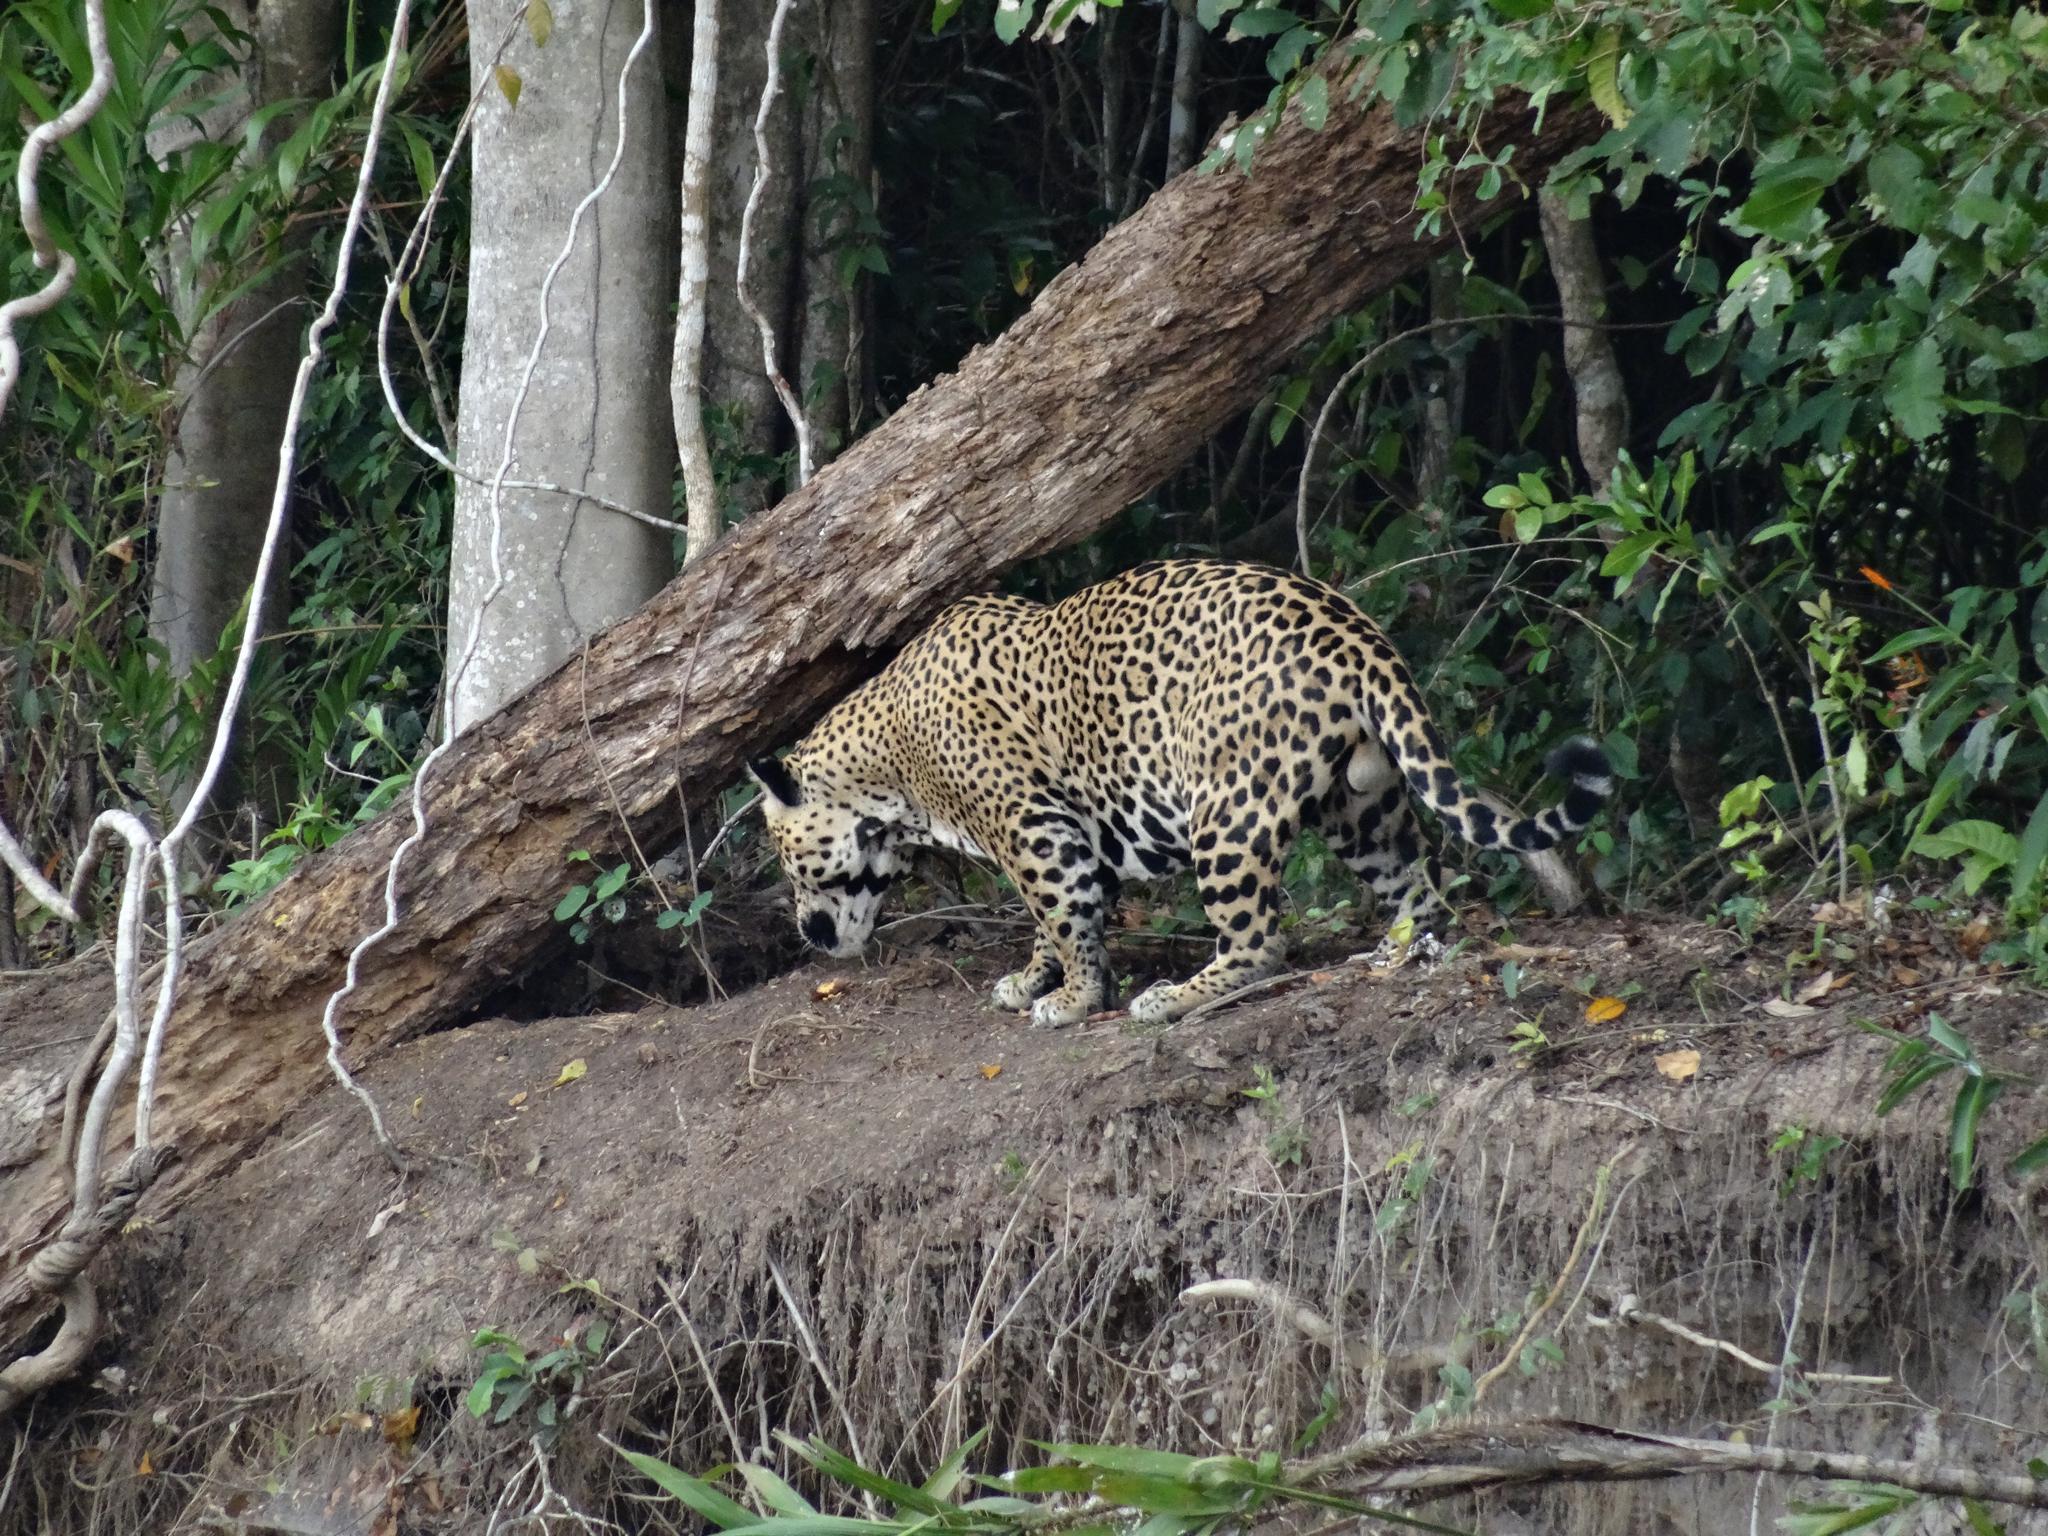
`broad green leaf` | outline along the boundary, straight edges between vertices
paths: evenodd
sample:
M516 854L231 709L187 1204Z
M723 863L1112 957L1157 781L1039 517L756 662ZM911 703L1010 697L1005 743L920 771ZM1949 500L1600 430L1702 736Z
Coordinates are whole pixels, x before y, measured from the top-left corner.
M510 67L501 63L493 66L494 80L509 106L516 109L522 88L522 80L518 73Z
M1277 35L1292 29L1297 25L1297 19L1290 11L1270 6L1260 6L1253 9L1237 12L1226 34L1227 40Z
M1620 94L1618 80L1621 38L1619 27L1607 26L1596 37L1586 65L1588 92L1593 103L1617 129L1627 127L1631 112Z
M1181 1479L1195 1465L1197 1458L1182 1454L1128 1446L1079 1443L1050 1443L1032 1442L1040 1451L1085 1466L1162 1478Z
M931 25L931 29L934 34L938 34L960 9L965 0L936 0Z
M1785 242L1795 242L1807 235L1811 216L1824 192L1840 177L1844 164L1836 157L1808 157L1759 170L1757 185L1735 215L1742 224Z
M778 1429L776 1438L798 1455L832 1478L880 1497L901 1508L928 1515L938 1515L945 1506L922 1489L903 1484L867 1469L814 1436L808 1441L801 1441Z
M1492 9L1510 20L1527 20L1548 13L1553 7L1553 0L1489 0Z
M1896 357L1887 371L1884 389L1884 402L1894 422L1914 441L1921 441L1939 432L1943 417L1941 398L1945 378L1938 342L1929 334Z
M536 48L544 48L551 36L554 19L547 0L528 0L525 12L526 25Z
M2013 862L2012 886L2015 897L2025 897L2048 856L2048 791L2044 793L2031 815L2018 844L2017 854Z
M1924 833L1913 840L1909 851L1925 857L1940 859L1961 857L1966 854L1978 854L2002 867L2016 864L2020 857L2020 842L2008 830L1988 821L1973 819L1951 823L1934 833Z

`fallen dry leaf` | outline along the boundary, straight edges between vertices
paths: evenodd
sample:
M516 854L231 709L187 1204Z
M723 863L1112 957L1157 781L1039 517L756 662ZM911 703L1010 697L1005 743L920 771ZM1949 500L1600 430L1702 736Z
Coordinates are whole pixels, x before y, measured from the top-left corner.
M507 1101L508 1107L518 1108L526 1102L528 1095L525 1090L521 1090L510 1097Z
M144 1449L136 1470L136 1476L141 1477L149 1477L154 1475L155 1470L150 1452Z
M1688 1081L1696 1075L1701 1061L1700 1052L1694 1049L1680 1049L1658 1055L1654 1059L1657 1070L1664 1076L1678 1082Z
M1311 973L1309 978L1312 983L1318 985L1326 984L1336 979L1337 973L1329 971L1316 971Z
M1588 1022L1604 1023L1616 1020L1623 1016L1627 1010L1627 1004L1617 997L1603 995L1592 999L1585 1007L1584 1016Z
M1903 965L1896 965L1892 968L1891 979L1896 985L1907 987L1918 985L1922 979L1922 973L1912 967Z
M1816 1003L1839 984L1834 972L1830 969L1824 971L1796 990L1793 995L1793 1000L1802 1003Z
M1960 933L1957 940L1958 946L1966 957L1973 961L1977 960L1994 935L1994 927L1987 919L1980 917L1971 920Z
M135 539L130 536L124 536L109 543L101 552L103 556L112 558L124 564L132 564L136 558L137 548Z
M980 1074L984 1079L993 1080L1000 1075L1003 1069L1001 1064L988 1064L980 1067Z
M843 984L836 980L829 980L818 985L814 990L814 996L820 1000L828 999L840 994L843 990Z
M1762 1011L1772 1016L1780 1018L1793 1018L1807 1016L1817 1012L1815 1008L1806 1004L1778 998L1771 998L1762 1003Z
M558 1088L583 1078L589 1069L584 1058L575 1058L564 1065L553 1086Z
M384 1439L391 1444L402 1447L413 1439L416 1432L420 1415L420 1407L415 1404L404 1409L388 1412L383 1416L382 1429Z

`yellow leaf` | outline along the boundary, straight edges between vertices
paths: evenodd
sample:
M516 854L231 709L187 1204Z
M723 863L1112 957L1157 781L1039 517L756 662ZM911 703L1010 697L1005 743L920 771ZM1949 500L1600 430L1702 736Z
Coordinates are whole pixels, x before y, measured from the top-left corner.
M148 1477L153 1476L155 1471L150 1452L145 1448L137 1467L137 1477Z
M1696 1076L1701 1060L1700 1052L1693 1049L1681 1049L1658 1055L1654 1059L1657 1070L1668 1078L1681 1083Z
M1595 1023L1611 1022L1620 1018L1626 1011L1627 1005L1618 997L1603 995L1592 999L1585 1007L1584 1016L1587 1021Z
M1625 127L1632 116L1618 90L1618 67L1620 55L1620 32L1618 27L1610 26L1603 29L1597 37L1587 61L1587 78L1589 94L1593 102L1609 119L1615 128Z
M1001 1064L990 1064L979 1067L980 1073L986 1080L993 1080L1001 1074L1002 1068Z
M411 1441L415 1435L420 1415L420 1407L415 1404L404 1409L388 1412L384 1415L382 1425L383 1437L388 1443L401 1446Z
M536 48L544 48L552 32L553 16L546 0L529 0L525 14L526 23Z
M819 984L814 990L814 996L820 1000L828 999L841 993L843 989L843 984L835 979Z
M522 1089L507 1100L508 1107L518 1108L525 1103L529 1095Z
M503 64L496 64L494 68L494 78L498 87L511 107L516 108L522 87L522 81L517 72Z
M565 1064L553 1086L560 1087L583 1078L588 1071L587 1062L582 1058L576 1058Z

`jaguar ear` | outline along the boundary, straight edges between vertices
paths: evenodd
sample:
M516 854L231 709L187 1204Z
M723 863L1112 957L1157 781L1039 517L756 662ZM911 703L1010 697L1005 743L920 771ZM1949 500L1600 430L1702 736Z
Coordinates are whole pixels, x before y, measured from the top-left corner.
M795 808L801 801L801 787L796 779L781 761L772 757L762 757L748 762L747 769L749 775L762 789L769 800L784 809Z

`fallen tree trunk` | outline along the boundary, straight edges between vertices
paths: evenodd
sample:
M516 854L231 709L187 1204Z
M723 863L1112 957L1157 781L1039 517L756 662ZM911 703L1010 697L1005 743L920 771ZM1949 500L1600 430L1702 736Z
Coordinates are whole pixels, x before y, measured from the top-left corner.
M1381 113L1336 112L1320 133L1289 119L1261 149L1252 175L1183 175L1045 289L1030 312L774 510L751 521L627 620L461 740L436 769L426 790L427 837L403 866L401 927L367 959L342 1019L355 1063L459 1015L558 942L551 909L573 878L569 849L659 844L681 828L686 806L730 783L745 755L790 739L953 599L986 586L1004 567L1077 541L1164 477L1263 388L1275 370L1332 319L1420 267L1453 236L1418 241L1410 211L1420 142ZM412 823L402 807L313 860L233 923L192 948L157 1090L156 1123L182 1160L154 1189L148 1209L161 1212L238 1159L327 1078L317 1021L355 942L381 923L386 863ZM36 1160L9 1176L0 1208L0 1359L15 1351L52 1301L28 1288L22 1262L50 1239L67 1211L67 1183L50 1130ZM1533 177L1596 131L1597 119L1552 108L1540 137L1517 149L1516 168ZM1452 188L1449 231L1485 215L1469 178ZM1525 118L1501 113L1485 136L1494 146L1520 136Z

